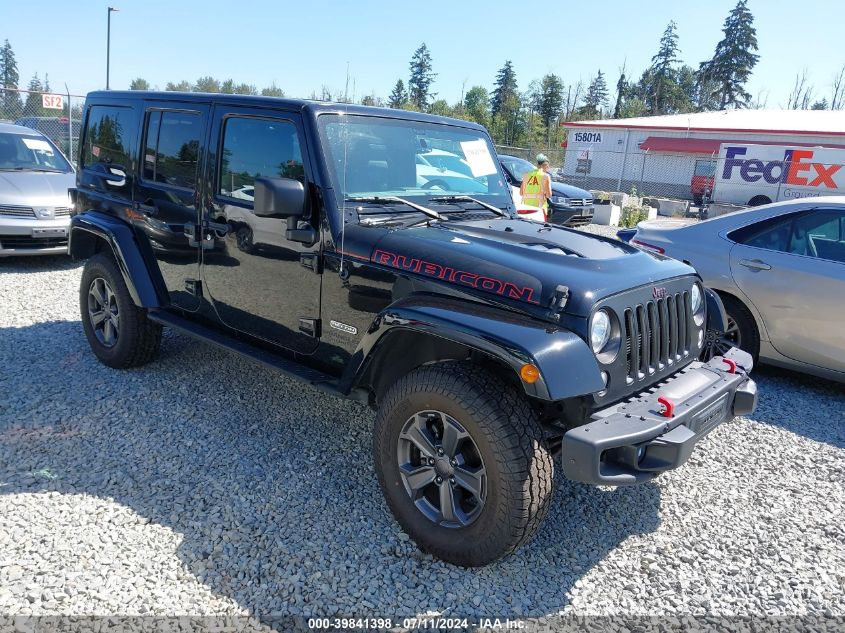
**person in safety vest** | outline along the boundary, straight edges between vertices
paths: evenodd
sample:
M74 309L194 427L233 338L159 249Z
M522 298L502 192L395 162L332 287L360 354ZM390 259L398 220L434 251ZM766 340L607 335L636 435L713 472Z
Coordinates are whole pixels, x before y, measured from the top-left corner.
M551 177L547 172L549 168L549 159L542 153L536 156L537 169L526 173L522 179L520 190L523 204L528 206L537 207L543 210L544 216L547 216L548 208L548 199L552 196L551 183Z

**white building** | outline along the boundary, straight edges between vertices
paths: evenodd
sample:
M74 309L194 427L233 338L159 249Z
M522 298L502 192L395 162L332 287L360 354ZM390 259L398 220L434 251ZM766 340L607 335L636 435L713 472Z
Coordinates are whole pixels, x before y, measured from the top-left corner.
M728 110L723 111L610 120L568 122L561 124L569 130L563 171L567 182L589 189L629 191L633 185L643 194L691 199L693 175L712 175L721 142L845 148L845 111L779 110Z

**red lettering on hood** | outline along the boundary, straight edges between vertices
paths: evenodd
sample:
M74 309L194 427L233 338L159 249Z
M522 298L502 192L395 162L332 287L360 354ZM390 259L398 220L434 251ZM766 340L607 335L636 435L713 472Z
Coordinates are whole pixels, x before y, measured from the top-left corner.
M435 263L415 258L409 260L406 256L378 249L373 254L371 258L374 263L385 265L389 267L422 274L426 276L459 284L512 299L534 304L539 304L538 300L534 298L535 289L530 287L522 287L511 282L507 282L487 276L480 276L476 273L458 270Z

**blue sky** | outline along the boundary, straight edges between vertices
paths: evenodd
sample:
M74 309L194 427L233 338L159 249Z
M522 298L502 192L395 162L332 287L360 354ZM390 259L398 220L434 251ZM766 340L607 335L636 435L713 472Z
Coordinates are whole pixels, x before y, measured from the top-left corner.
M491 90L495 74L507 58L513 61L521 90L547 72L559 73L567 84L589 79L601 68L612 88L623 63L637 76L649 63L668 20L677 21L682 60L693 65L709 57L722 34L720 27L736 0L679 0L525 3L520 2L435 0L409 3L381 0L302 2L284 1L112 0L121 12L112 14L111 88L125 88L138 75L162 89L168 81L195 80L204 74L254 84L260 88L274 82L289 95L306 97L324 85L334 92L344 91L348 61L350 72L349 94L387 96L398 78L407 81L409 59L423 40L429 45L437 78L432 89L451 103L459 100L464 82L467 88L479 84ZM9 38L17 57L23 88L33 73L48 74L54 90L67 84L73 94L105 87L106 2L98 0L0 0L0 40ZM768 107L784 106L796 74L806 67L818 97L829 96L831 79L845 63L841 29L845 19L845 2L830 0L749 0L758 33L760 61L748 85L749 92L766 100Z

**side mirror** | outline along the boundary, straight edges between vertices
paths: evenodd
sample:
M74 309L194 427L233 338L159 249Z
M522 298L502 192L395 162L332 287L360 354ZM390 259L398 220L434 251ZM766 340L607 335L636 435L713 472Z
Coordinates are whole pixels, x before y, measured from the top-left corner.
M301 218L305 212L305 190L303 184L297 180L286 178L280 178L258 177L254 183L254 215L269 218Z

